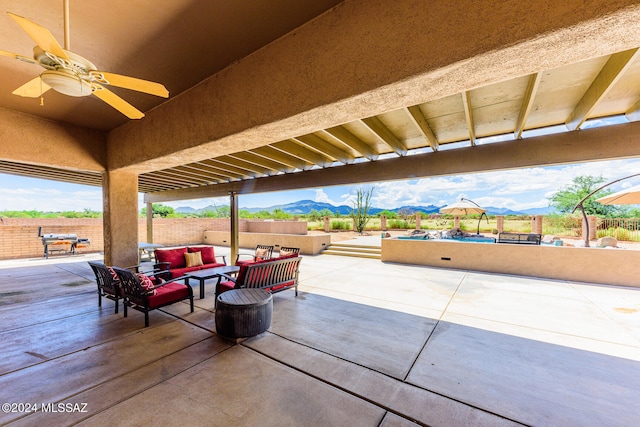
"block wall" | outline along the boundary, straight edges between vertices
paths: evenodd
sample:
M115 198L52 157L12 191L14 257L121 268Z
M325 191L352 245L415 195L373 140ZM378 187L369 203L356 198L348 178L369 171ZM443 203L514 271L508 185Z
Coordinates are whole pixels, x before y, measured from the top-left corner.
M78 248L78 252L100 252L104 251L103 228L102 219L70 218L2 218L0 225L0 259L8 259L42 257L44 252L42 241L38 236L38 228L42 227L42 234L75 234L81 238L87 238L91 239L91 245L85 248ZM212 230L227 231L231 228L229 219L208 218L157 218L153 220L154 242L167 246L203 243L205 230ZM138 240L142 242L147 241L146 228L146 219L140 218L138 225ZM247 231L247 225L245 220L240 220L239 228L241 232Z

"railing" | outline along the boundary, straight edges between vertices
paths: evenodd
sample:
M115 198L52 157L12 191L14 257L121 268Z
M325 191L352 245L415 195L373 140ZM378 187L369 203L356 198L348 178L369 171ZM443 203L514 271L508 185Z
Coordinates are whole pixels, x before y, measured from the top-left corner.
M597 222L597 237L610 236L615 238L620 241L640 241L640 219L636 218L599 218Z

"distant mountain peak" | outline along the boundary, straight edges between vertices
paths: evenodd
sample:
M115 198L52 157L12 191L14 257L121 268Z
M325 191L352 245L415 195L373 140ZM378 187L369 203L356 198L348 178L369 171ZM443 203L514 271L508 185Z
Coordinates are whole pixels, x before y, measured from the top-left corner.
M308 214L312 211L320 212L326 209L335 214L348 215L352 210L352 206L342 205L337 206L324 202L318 202L307 199L294 202L267 207L255 208L240 208L253 213L261 211L267 211L271 212L277 208L291 215L304 215ZM506 208L488 207L484 207L489 215L544 215L554 211L550 208L538 208L516 211ZM427 214L439 213L441 206L427 205L429 206L418 206L406 205L398 208L389 209L385 208L371 207L368 212L372 215L376 215L383 211L397 212L402 211L421 212ZM201 209L196 209L187 206L176 208L175 211L181 213L201 213L207 211L213 211L222 207L211 205Z

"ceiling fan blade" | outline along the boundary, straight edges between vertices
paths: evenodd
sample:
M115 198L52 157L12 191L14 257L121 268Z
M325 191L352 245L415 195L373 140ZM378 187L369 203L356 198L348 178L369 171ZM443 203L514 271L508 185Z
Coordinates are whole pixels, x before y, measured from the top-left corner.
M17 59L26 62L36 64L38 64L38 62L31 58L10 52L2 50L0 50L0 56L5 56Z
M105 88L101 87L93 92L94 95L114 108L119 111L126 116L131 119L139 119L144 117L144 113L143 113L124 100L114 93Z
M167 98L170 95L168 91L162 84L136 78L100 71L90 71L90 74L94 76L102 84L107 84L114 86L128 89L150 94L161 97Z
M39 76L35 78L16 89L12 93L15 95L26 97L31 97L35 98L39 97L44 93L52 88L44 83Z
M7 12L35 42L42 50L49 52L61 58L68 59L70 58L50 32L49 30L25 18L10 12Z

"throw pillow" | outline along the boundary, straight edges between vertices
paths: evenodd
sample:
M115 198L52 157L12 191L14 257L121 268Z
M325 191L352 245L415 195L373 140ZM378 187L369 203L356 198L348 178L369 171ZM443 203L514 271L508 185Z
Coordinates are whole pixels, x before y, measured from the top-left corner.
M255 256L256 260L264 260L268 253L267 249L259 248L258 249L257 247Z
M293 255L295 254L295 252L291 250L282 250L282 248L279 252L279 256L281 257Z
M214 250L214 246L200 246L196 247L189 247L187 251L191 253L200 252L201 254L203 264L209 264L217 262L215 257Z
M147 295L156 295L157 293L155 288L154 290L154 284L151 279L147 276L141 273L136 273L136 277L137 276L141 286L146 292Z
M117 274L113 268L109 266L110 267L107 267L109 272L111 275L114 281L119 281L119 278Z
M203 261L202 259L201 252L194 252L192 253L186 253L184 254L186 262L186 267L192 267L199 266L203 265Z

